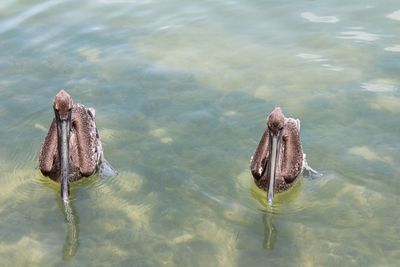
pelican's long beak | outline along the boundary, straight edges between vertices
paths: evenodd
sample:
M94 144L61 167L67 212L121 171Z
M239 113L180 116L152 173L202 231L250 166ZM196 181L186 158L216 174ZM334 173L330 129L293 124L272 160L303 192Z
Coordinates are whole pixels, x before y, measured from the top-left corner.
M269 153L270 157L268 172L269 176L268 195L267 194L268 199L268 203L271 205L273 201L276 176L277 163L279 160L279 154L278 156L279 151L281 134L281 129L277 134L273 134L270 130L269 133L269 137L270 143L269 147L270 149Z
M61 191L61 196L64 201L68 201L69 195L69 143L71 124L71 111L68 111L67 118L61 120L59 112L55 109L55 115L57 124L58 134L58 142L61 174L60 173Z

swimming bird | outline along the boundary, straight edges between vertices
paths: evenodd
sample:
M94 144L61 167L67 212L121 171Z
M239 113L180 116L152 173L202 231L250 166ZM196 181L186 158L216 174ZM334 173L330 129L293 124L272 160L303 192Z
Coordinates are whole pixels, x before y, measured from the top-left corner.
M255 182L258 187L268 192L268 202L272 204L274 193L284 191L290 188L294 184L304 169L313 174L317 174L317 172L308 166L305 160L305 154L303 154L300 137L300 119L286 118L278 106L267 116L267 128L264 133L252 158L250 168Z
M95 121L95 110L92 108L87 108L83 105L78 103L74 104L70 95L62 89L55 97L53 104L54 113L55 115L40 151L39 160L39 168L43 175L49 177L53 180L61 183L61 197L67 202L69 195L69 183L85 177L90 176L97 172L104 177L116 175L116 172L104 157L102 146L96 126Z

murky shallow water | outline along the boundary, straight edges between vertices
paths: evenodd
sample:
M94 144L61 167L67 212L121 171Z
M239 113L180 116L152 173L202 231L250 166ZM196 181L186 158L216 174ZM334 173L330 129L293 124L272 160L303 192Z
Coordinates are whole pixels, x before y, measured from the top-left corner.
M126 1L120 0L60 1L4 1L0 3L0 134L0 183L0 263L6 266L51 266L67 264L73 266L266 266L395 266L400 256L400 181L399 152L400 77L400 5L395 1L353 1L349 3L302 1L215 1ZM107 158L119 172L119 176L106 180L95 177L73 184L71 209L75 219L75 229L67 223L59 196L58 185L41 176L37 168L38 153L53 114L51 105L54 95L62 88L68 89L74 100L96 108L98 126ZM309 163L324 175L317 179L303 179L292 190L277 197L274 207L270 208L265 204L265 194L254 186L248 167L250 158L265 127L265 118L275 105L280 105L286 114L302 119L302 141ZM71 245L71 233L78 235Z

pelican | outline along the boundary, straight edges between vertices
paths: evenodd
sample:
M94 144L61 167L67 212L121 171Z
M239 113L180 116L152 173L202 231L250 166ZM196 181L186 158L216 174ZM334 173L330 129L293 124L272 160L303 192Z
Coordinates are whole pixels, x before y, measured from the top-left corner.
M268 201L271 205L275 192L281 192L286 190L293 186L304 169L313 174L319 174L309 166L305 160L305 154L303 154L300 138L300 119L286 118L279 107L275 107L275 109L271 112L267 118L267 128L264 133L252 158L250 168L256 184L260 188L268 192Z
M87 108L83 105L78 103L74 104L70 95L66 91L62 90L55 96L53 106L55 117L52 122L44 142L41 147L39 158L39 168L43 175L49 177L53 180L61 183L61 196L64 201L68 201L69 193L69 183L85 177L90 176L97 172L102 176L113 176L117 174L112 167L105 159L101 143L95 122L95 110L92 108Z

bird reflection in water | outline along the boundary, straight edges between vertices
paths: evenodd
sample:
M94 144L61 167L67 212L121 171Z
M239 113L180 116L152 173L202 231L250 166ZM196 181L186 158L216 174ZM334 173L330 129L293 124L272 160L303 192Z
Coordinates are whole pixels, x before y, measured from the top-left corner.
M265 212L263 216L264 232L263 248L271 250L274 249L277 239L277 230L274 224L274 215L273 213Z
M73 201L62 201L62 200L58 202L63 206L62 208L64 212L64 218L66 223L67 229L65 240L63 247L62 253L62 257L64 261L70 261L76 254L78 250L79 244L79 219L76 213Z
M269 250L274 250L278 241L278 228L282 228L283 225L277 223L277 219L279 223L280 216L293 212L296 212L299 207L293 206L294 202L298 199L299 195L302 191L302 187L303 181L301 180L294 185L290 191L283 192L276 196L274 203L271 206L268 201L265 197L265 192L259 189L256 184L252 184L251 189L251 194L253 198L257 200L262 207L263 212L262 216L262 220L264 228L264 237L262 245L264 249ZM284 227L280 232L285 231Z

